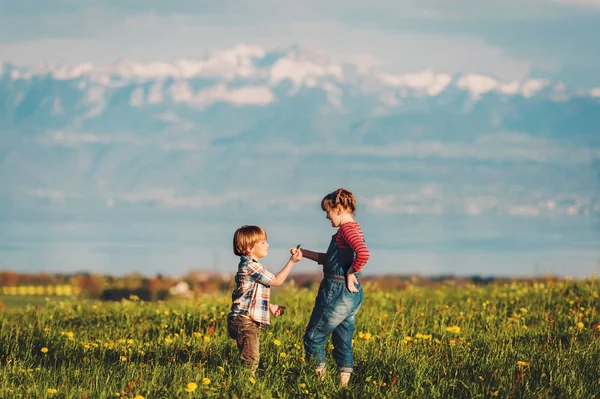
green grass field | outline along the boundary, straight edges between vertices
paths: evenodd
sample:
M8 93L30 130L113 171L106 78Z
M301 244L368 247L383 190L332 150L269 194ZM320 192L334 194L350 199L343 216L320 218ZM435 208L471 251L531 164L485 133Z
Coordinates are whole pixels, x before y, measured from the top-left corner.
M501 285L457 287L450 283L434 288L409 287L404 290L382 292L367 283L364 303L357 320L354 344L356 369L348 388L340 391L334 364L329 364L329 374L324 382L319 382L304 356L302 336L313 305L316 289L300 289L290 285L274 291L273 302L287 306L287 312L261 334L261 366L253 379L238 366L236 344L226 335L226 317L230 304L230 294L200 297L192 300L152 303L130 300L117 303L104 303L93 301L52 301L40 307L28 306L12 309L5 306L0 327L0 398L175 398L232 397L245 398L296 397L414 398L600 398L600 316L598 310L600 285L595 279L577 282L517 283Z
M0 295L0 301L6 308L13 309L22 308L29 305L29 306L44 305L50 302L66 299L63 297L58 297L30 296L6 296Z

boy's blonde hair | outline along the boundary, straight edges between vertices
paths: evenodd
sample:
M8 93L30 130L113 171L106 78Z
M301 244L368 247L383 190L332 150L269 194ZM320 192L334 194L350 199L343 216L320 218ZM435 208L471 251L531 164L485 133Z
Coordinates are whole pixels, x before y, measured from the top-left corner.
M354 214L356 209L356 199L353 194L353 193L343 188L340 188L335 191L326 195L321 202L321 207L323 211L326 211L325 206L326 201L329 201L331 206L334 208L338 206L338 205Z
M264 229L259 226L245 225L236 230L233 237L233 251L235 255L240 256L247 255L249 254L248 249L254 247L260 240L267 239L267 235Z

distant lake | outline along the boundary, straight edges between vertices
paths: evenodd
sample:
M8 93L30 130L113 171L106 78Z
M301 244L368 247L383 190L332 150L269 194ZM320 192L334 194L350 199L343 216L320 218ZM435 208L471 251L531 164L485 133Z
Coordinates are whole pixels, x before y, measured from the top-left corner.
M297 213L243 213L238 210L226 215L164 210L116 210L112 211L78 213L68 212L25 212L0 214L0 268L24 272L61 272L86 271L119 275L131 272L153 275L157 273L176 275L192 270L202 270L230 273L235 271L237 260L230 249L233 231L242 224L260 224L267 229L270 246L269 256L262 261L272 271L277 272L287 260L287 248L300 244L305 248L324 251L334 231L321 212ZM600 218L577 216L523 216L401 215L359 214L357 218L363 227L373 257L365 270L366 274L413 273L425 275L453 274L457 275L508 276L555 275L581 277L600 272ZM313 262L304 261L295 268L295 272L310 272L320 270Z

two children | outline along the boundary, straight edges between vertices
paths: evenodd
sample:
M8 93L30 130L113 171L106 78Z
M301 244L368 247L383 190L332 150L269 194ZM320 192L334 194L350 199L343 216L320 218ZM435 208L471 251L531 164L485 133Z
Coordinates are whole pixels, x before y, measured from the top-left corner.
M356 200L353 194L347 190L341 188L323 197L321 207L333 227L338 228L337 233L333 235L328 249L326 253L304 250L305 257L323 265L324 277L320 285L314 308L304 336L304 345L307 357L314 362L317 374L322 380L325 376L325 345L330 334L334 346L333 355L340 373L340 386L347 386L353 369L352 337L354 330L355 318L363 301L363 290L357 278L370 257L360 226L354 219ZM236 287L232 296L233 300L232 310L228 318L228 330L231 337L235 339L240 350L240 357L245 366L254 372L258 363L258 327L269 323L267 308L275 307L271 312L275 315L282 314L282 308L277 305L269 305L269 286L281 285L289 273L293 265L302 258L303 252L295 248L290 249L291 257L287 264L275 277L257 262L258 257L266 256L266 233L259 226L245 226L237 230L234 236L234 254L242 256L235 280Z

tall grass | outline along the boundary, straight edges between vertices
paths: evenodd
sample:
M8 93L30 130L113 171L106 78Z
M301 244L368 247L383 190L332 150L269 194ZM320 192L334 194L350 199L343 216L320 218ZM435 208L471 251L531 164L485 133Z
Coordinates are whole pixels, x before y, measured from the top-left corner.
M226 332L226 317L230 304L230 294L207 296L189 300L148 303L133 299L111 304L92 301L62 301L15 310L4 310L0 328L0 398L109 398L286 397L501 398L600 398L600 334L598 304L599 283L595 280L457 287L450 283L434 288L411 286L404 290L381 292L374 286L365 286L365 300L358 316L354 340L355 370L349 388L340 391L334 362L329 362L327 379L321 383L315 376L302 348L302 336L314 302L315 290L296 288L291 284L276 291L272 301L285 305L287 313L273 322L261 335L261 364L255 377L248 376L237 362L237 348Z

